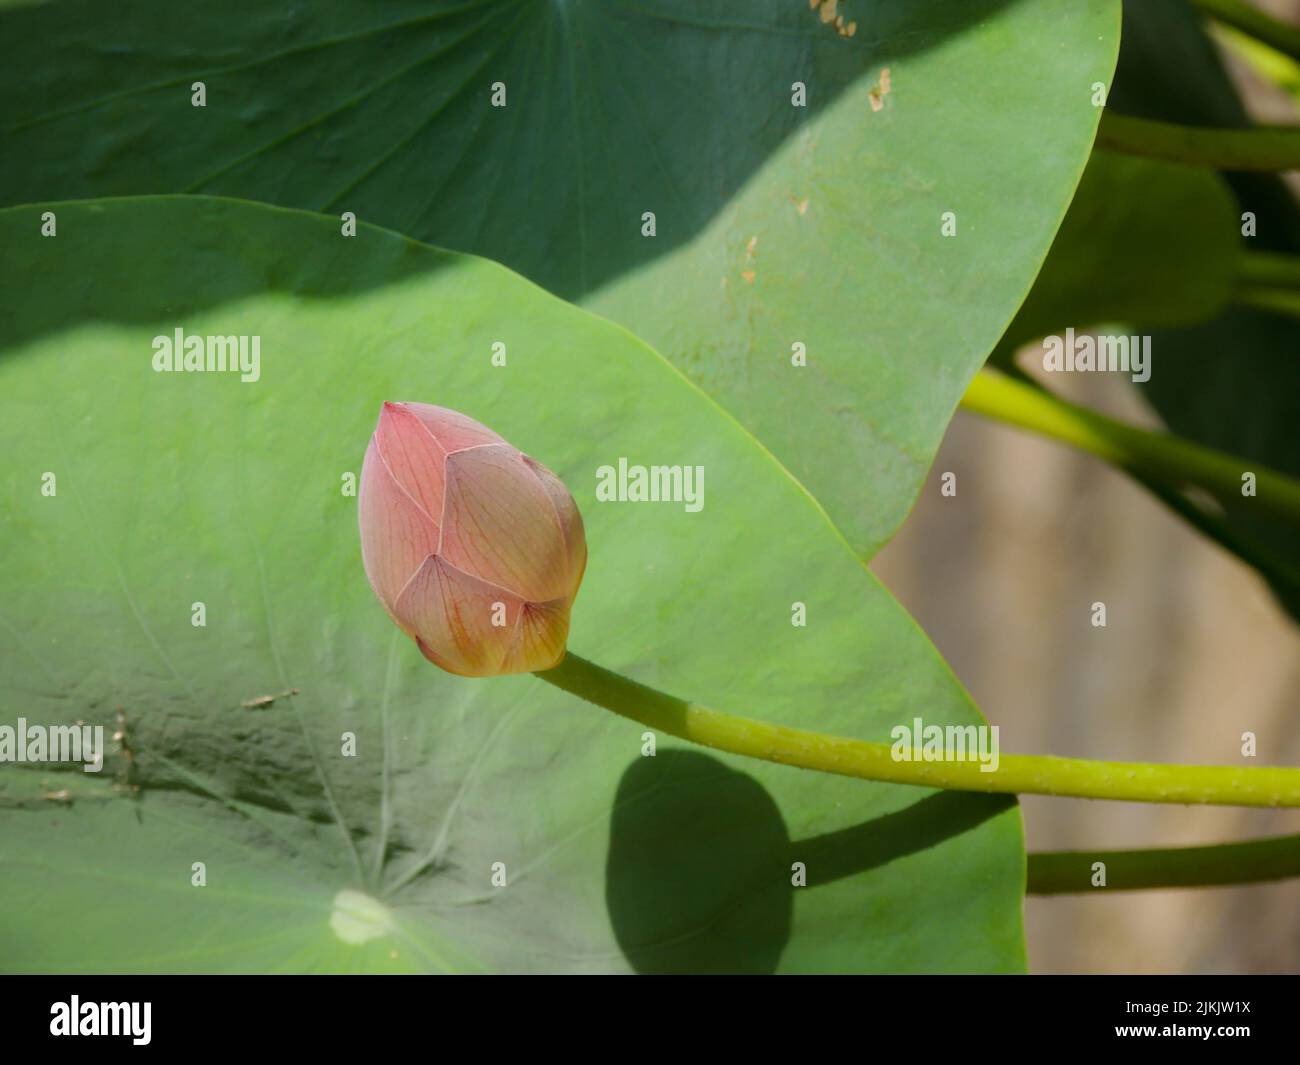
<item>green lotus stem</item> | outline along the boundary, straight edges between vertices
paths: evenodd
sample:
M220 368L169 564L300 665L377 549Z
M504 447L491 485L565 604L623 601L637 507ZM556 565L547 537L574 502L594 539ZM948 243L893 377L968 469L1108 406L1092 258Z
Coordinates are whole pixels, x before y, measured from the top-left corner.
M1300 28L1287 24L1240 0L1192 0L1193 4L1213 19L1233 28L1286 55L1300 59Z
M686 702L616 674L569 652L558 666L535 675L569 693L660 732L710 748L780 764L875 781L984 793L1036 794L1157 803L1300 807L1300 768L1191 766L1094 761L1046 756L1001 755L996 770L987 773L978 761L895 761L892 744L834 736L744 718Z
M1065 401L1045 391L1015 381L1006 376L986 369L975 377L961 401L962 408L1064 442L1132 472L1148 474L1179 484L1199 485L1226 505L1249 503L1262 511L1300 526L1300 482L1256 462L1217 451L1170 434L1134 428ZM1243 473L1255 474L1256 496L1242 497Z
M1171 162L1231 171L1287 171L1300 169L1300 127L1276 126L1259 126L1243 129L1230 129L1186 126L1106 111L1102 116L1096 140L1096 147L1128 154Z
M1236 303L1279 314L1300 317L1300 256L1266 252L1243 253L1238 257L1237 285L1233 298Z
M1237 281L1243 285L1277 288L1286 288L1300 290L1300 256L1268 252L1248 252L1237 256Z
M1223 45L1239 59L1249 66L1254 74L1273 85L1282 92L1300 101L1300 62L1251 36L1226 25L1220 25L1219 36Z
M1300 592L1300 569L1239 531L1220 514L1213 513L1161 478L1136 469L1124 468L1125 473L1200 532L1259 572L1274 585ZM1036 391L1046 390L1013 362L999 369L1013 379Z
M1252 287L1241 287L1234 294L1234 301L1241 305L1272 313L1294 317L1300 317L1300 290L1286 288Z
M1029 853L1027 893L1047 895L1101 891L1238 885L1300 877L1300 834L1244 842L1168 849ZM1106 882L1104 887L1093 887L1093 869L1096 862L1105 863Z
M1143 473L1129 470L1125 472L1193 527L1253 568L1271 582L1293 592L1300 592L1300 569L1274 552L1242 534L1221 516L1210 512L1161 480Z

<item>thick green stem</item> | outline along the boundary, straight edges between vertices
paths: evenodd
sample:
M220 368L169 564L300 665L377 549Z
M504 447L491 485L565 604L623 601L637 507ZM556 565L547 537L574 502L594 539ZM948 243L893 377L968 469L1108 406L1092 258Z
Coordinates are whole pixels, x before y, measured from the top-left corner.
M893 745L834 736L744 718L688 703L611 672L570 652L558 667L535 675L563 690L659 732L722 751L797 767L876 781L985 793L1023 793L1159 803L1300 807L1300 769L1106 762L1045 756L1000 755L995 771L985 772L985 764L974 760L896 760Z
M1233 171L1287 171L1300 169L1300 127L1278 126L1259 126L1243 129L1195 127L1139 118L1106 111L1100 122L1096 142L1099 148L1176 163Z
M1200 486L1225 505L1249 504L1300 527L1300 482L1256 462L1217 451L1166 433L1151 432L1126 425L1060 399L1047 392L987 370L977 374L960 403L964 409L1064 442L1130 471L1152 475L1176 484ZM1243 497L1243 474L1254 473L1256 496Z
M1300 877L1300 834L1246 842L1182 848L1116 851L1083 851L1032 853L1028 855L1028 893L1043 895L1124 890L1237 885ZM1094 884L1097 873L1094 863L1104 863L1105 885Z
M1300 59L1300 28L1276 19L1257 8L1239 0L1192 0L1194 5L1216 20L1234 28L1286 55Z

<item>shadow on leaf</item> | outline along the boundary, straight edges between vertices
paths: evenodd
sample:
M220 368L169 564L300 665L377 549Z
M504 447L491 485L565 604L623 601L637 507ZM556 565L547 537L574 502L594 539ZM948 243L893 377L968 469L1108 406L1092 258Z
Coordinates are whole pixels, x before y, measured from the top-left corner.
M653 758L639 757L625 770L617 792L611 822L605 896L615 936L631 965L641 973L774 973L792 930L794 902L793 862L804 863L808 889L871 870L959 835L1014 806L1014 798L941 791L900 810L842 830L793 842L775 800L757 780L704 753L665 749Z

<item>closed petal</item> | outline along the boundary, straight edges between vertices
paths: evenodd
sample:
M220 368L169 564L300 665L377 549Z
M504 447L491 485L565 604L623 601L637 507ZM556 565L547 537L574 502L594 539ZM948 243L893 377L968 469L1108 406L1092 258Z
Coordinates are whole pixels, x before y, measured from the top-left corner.
M514 641L508 649L499 669L501 674L543 671L558 665L564 655L568 635L570 611L568 600L557 600L549 603L527 603L523 606Z
M465 573L437 555L426 559L397 600L394 615L399 624L416 639L422 653L441 668L465 676L490 676L502 673L501 664L514 641L523 604L518 597Z
M358 492L358 514L363 564L373 590L390 614L398 594L427 557L438 549L439 528L395 482L379 455L373 438L365 454Z
M459 412L447 408L421 403L403 403L403 407L418 418L447 454L473 446L505 443L502 437L473 419Z
M492 445L456 452L448 457L441 554L456 567L515 593L520 599L543 603L570 595L569 549L548 493L518 451L508 445Z
M584 527L580 513L572 496L565 485L547 467L528 456L523 454L522 459L542 485L553 505L561 531L564 537L569 576L566 594L571 601L576 595L584 573L587 559L587 549Z
M440 523L444 496L446 452L431 434L421 419L406 404L384 403L374 437L381 457L397 484L432 521Z

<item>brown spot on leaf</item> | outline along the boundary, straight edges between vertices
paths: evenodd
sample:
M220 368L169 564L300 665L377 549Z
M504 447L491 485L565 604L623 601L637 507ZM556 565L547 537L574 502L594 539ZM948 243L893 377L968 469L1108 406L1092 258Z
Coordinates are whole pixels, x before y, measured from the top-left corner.
M878 85L869 91L869 99L872 112L878 112L884 108L884 97L890 93L891 84L890 68L884 67L881 72Z
M856 21L850 21L846 24L844 16L839 10L839 0L809 0L809 9L817 11L821 24L831 24L833 29L842 37L852 37L856 31Z
M290 688L276 694L268 694L249 698L242 701L241 706L247 709L259 709L271 706L276 700L290 696L297 695L300 691L296 688Z

